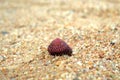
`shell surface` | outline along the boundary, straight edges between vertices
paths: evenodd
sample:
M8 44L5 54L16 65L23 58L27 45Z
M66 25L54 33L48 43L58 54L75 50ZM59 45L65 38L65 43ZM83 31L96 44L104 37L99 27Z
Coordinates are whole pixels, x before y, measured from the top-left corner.
M52 41L48 47L48 53L49 51L50 55L59 56L63 55L67 55L71 56L72 54L72 49L62 40L58 38L56 38L56 39Z

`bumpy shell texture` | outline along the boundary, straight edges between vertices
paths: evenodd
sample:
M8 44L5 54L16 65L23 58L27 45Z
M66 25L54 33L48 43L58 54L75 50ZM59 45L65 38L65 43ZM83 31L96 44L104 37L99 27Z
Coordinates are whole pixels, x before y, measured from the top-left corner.
M62 40L58 38L56 38L56 39L52 41L48 47L48 53L49 51L50 55L57 56L67 55L71 56L72 54L72 49Z

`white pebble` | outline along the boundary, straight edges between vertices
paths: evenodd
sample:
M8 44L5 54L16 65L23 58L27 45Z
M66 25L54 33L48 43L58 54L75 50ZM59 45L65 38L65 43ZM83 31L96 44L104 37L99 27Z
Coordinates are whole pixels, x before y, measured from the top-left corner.
M83 64L81 63L83 62L79 61L76 63L81 66Z

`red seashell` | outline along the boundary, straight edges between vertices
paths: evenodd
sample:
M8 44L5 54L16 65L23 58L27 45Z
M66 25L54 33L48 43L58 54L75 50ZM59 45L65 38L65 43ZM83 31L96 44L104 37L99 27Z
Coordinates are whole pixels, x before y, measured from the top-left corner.
M71 56L72 54L72 49L62 40L58 38L56 38L56 39L52 41L48 47L48 53L49 51L50 55L55 55L53 56L57 55L55 56L67 55Z

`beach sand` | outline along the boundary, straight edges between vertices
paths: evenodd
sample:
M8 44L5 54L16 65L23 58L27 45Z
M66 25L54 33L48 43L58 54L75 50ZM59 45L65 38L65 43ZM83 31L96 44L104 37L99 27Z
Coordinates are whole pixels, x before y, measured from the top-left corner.
M0 80L120 80L120 0L0 0ZM72 56L62 55L64 56L55 56L49 55L47 49L52 40L57 39L55 38L59 38L63 40L71 47L73 51Z

